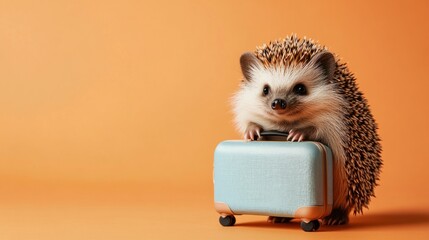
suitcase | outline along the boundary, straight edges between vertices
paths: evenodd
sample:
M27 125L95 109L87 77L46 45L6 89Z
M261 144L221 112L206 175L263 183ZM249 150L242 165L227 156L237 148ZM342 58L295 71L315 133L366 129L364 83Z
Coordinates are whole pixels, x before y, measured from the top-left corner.
M215 208L220 215L219 221L222 226L233 226L236 221L235 215L249 214L291 218L301 220L301 228L305 231L316 231L320 225L318 220L331 213L333 199L332 154L329 148L320 143L307 141L301 142L275 141L268 141L266 137L273 136L282 137L286 134L269 132L262 134L265 140L259 141L245 141L233 140L221 142L216 148L214 156L214 172L213 176Z

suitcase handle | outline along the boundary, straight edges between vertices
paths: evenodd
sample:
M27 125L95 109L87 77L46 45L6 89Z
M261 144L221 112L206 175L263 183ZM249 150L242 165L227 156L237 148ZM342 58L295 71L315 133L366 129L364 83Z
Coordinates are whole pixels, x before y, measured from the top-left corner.
M258 138L258 141L287 141L288 134L287 132L275 131L262 131L260 134L261 138Z
M261 134L259 135L264 136L279 136L286 137L288 136L288 132L274 131L263 131L259 133Z

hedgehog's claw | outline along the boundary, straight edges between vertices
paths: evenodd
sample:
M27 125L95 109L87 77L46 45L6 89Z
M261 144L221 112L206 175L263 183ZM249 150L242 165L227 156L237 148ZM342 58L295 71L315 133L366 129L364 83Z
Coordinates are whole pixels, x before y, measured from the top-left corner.
M250 123L252 124L249 124L245 132L244 136L244 140L249 141L257 140L260 136L261 137L260 133L262 129L259 125Z
M288 134L287 141L292 141L292 142L296 141L300 142L304 140L304 134L300 132L295 130L296 129L291 129Z

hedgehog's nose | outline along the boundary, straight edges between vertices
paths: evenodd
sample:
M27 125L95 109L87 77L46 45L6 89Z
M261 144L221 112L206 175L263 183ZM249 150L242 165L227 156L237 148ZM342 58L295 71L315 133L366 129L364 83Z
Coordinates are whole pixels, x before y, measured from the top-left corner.
M275 110L285 109L287 105L285 100L281 99L276 99L271 103L271 107L274 111Z

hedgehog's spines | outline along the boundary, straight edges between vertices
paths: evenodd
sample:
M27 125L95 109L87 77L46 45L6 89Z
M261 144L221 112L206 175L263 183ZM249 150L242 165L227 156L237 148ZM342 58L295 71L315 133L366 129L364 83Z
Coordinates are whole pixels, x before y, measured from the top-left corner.
M375 196L374 189L378 184L380 169L382 167L380 139L377 133L377 125L370 111L367 101L363 95L358 89L355 77L349 70L346 63L341 62L340 57L334 54L336 61L336 70L333 78L330 83L337 86L337 90L344 98L348 106L344 118L347 123L348 133L348 138L344 147L346 158L344 169L347 176L348 189L347 198L347 206L354 210L354 214L363 213L363 208L367 208L371 197ZM313 56L320 52L329 50L327 48L307 37L300 39L294 33L281 40L276 40L256 48L255 55L262 62L265 67L275 67L280 65L289 66L300 66L309 62Z

